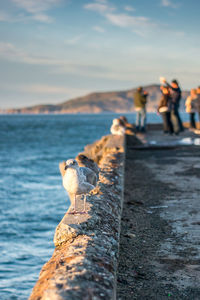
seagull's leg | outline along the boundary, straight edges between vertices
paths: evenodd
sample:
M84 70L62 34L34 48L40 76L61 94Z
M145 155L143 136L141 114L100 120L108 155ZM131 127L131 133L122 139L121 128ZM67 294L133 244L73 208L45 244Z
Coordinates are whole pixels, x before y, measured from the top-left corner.
M84 209L83 213L86 213L86 194L84 194Z
M76 214L77 213L76 208L76 194L74 194L74 210L69 214Z
M76 193L74 196L74 214L78 213L77 212L76 207L77 207L76 202Z
M83 214L87 213L86 208L86 195L84 193L84 210L81 212L78 213Z

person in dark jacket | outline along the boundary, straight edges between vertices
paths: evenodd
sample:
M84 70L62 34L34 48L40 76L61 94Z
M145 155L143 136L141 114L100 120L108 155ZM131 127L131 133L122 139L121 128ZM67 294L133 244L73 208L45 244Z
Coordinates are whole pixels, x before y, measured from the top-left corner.
M173 126L171 120L170 112L171 104L171 99L169 89L167 86L161 86L162 95L158 106L158 113L162 116L163 122L163 131L165 134L170 133L168 134L173 134Z
M170 89L171 103L171 120L173 125L174 131L175 134L179 134L180 131L184 131L184 130L181 119L179 113L179 108L181 97L181 90L179 86L178 81L174 79L174 80L171 81L171 84L169 84L165 79L164 81Z
M146 130L146 106L148 93L145 90L144 92L142 87L138 87L136 92L134 95L134 102L136 114L136 131L145 132Z

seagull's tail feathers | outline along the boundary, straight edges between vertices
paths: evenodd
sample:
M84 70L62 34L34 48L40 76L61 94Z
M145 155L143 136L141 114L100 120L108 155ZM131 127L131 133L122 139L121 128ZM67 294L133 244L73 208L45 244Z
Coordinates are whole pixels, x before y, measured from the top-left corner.
M95 186L87 182L83 182L81 185L81 193L83 194L87 194L88 193L95 188Z

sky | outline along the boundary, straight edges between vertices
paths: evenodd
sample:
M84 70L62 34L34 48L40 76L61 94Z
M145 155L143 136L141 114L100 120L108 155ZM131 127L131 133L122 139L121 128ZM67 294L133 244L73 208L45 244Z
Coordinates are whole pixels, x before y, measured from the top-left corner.
M199 36L200 20L200 0L194 0L42 0L0 0L0 108L14 108L41 104L57 104L76 97L85 95L91 92L126 90L140 85L159 84L159 77L164 76L169 80L178 79L183 90L189 89L200 85L200 40Z

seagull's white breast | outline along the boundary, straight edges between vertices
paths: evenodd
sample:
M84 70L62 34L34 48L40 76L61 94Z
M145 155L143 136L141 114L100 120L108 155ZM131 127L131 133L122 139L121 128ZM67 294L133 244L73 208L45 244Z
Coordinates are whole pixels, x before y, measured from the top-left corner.
M111 133L115 135L124 135L125 133L125 128L119 125L112 125L111 128Z
M79 172L79 169L72 168L68 168L63 178L63 185L64 187L67 191L68 192L72 194L76 194L78 192L81 182L85 181L85 176L81 173L83 172Z

